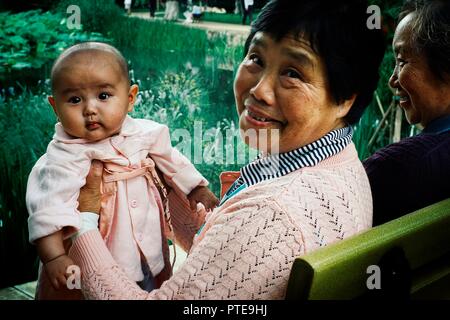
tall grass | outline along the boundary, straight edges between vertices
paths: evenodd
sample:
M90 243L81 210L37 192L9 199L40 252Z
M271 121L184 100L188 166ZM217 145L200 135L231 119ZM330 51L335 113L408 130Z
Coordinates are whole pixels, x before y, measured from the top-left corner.
M55 7L54 11L60 14L66 15L66 8L70 5L79 5L81 13L81 22L86 30L98 32L108 37L113 38L114 44L120 47L127 47L141 49L149 49L163 51L180 50L187 53L194 52L203 52L207 46L207 40L206 33L202 30L191 30L180 25L164 21L147 20L138 18L131 18L124 15L123 10L116 5L113 0L94 1L88 0L63 0Z
M53 126L55 122L55 117L47 102L45 93L34 94L25 89L20 95L6 99L3 93L0 97L0 155L0 174L1 178L0 189L0 251L1 269L0 287L7 286L15 283L19 278L23 281L32 281L36 275L36 256L34 248L28 244L27 220L28 216L25 205L25 194L27 178L32 167L45 150L53 134Z
M48 72L51 62L61 53L63 49L75 43L83 41L94 40L100 41L105 39L100 34L76 29L67 29L65 15L48 12L43 12L39 10L34 10L13 14L6 12L0 12L0 86L9 86L19 80L30 84L34 81L33 86L37 82L40 76L44 76Z
M241 15L237 14L232 14L226 13L224 14L220 13L208 12L204 12L204 13L201 19L203 21L207 21L223 23L234 24L240 24L242 23L242 19ZM253 13L254 17L256 17L257 13Z

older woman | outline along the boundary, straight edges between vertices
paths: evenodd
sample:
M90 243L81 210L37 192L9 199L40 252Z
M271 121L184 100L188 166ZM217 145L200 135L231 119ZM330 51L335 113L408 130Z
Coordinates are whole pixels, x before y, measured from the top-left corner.
M141 290L127 279L112 259L96 229L96 215L87 213L82 216L87 223L72 247L72 256L83 272L82 287L87 298L101 299L280 299L284 297L292 264L296 257L369 228L372 224L372 202L369 182L352 142L352 130L350 125L357 121L371 99L378 80L378 69L384 50L384 43L380 30L369 30L366 25L366 1L352 0L335 2L313 0L301 1L274 0L267 4L253 25L245 46L245 57L236 75L234 89L241 130L258 133L256 141L245 136L248 143L262 151L261 157L240 169L240 177L235 181L222 200L221 205L210 214L187 258L174 275L159 288L149 293ZM99 206L98 196L82 191L79 210L98 212ZM262 147L261 133L268 131L272 141L267 148ZM87 187L97 189L95 179Z
M450 30L450 2L441 0L414 0L406 3L400 16L400 20L393 41L393 47L396 60L396 66L389 83L394 90L409 123L419 125L424 128L421 134L379 150L364 163L370 180L374 203L374 224L377 225L439 201L450 197Z

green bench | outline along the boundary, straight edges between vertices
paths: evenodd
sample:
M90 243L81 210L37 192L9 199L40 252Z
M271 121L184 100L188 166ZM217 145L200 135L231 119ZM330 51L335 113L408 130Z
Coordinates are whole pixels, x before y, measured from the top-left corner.
M296 259L292 268L285 298L289 300L306 299L364 299L377 298L450 299L450 198L366 231L360 234L328 246Z

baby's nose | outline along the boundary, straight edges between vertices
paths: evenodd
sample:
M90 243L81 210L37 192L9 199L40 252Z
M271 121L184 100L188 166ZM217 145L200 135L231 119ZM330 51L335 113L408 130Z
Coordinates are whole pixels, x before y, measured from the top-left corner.
M91 99L89 100L87 100L85 105L84 112L85 115L89 115L96 114L97 112L96 101L95 101Z

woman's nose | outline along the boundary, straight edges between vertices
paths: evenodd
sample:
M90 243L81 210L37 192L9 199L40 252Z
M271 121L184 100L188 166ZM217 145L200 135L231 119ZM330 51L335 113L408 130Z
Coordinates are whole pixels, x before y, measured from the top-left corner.
M251 88L250 90L250 94L257 100L262 102L267 105L273 105L275 102L274 81L275 83L274 77L273 77L269 75L263 75L259 80L256 85Z
M395 91L398 87L398 82L397 65L394 69L392 74L389 79L388 83L391 89Z

